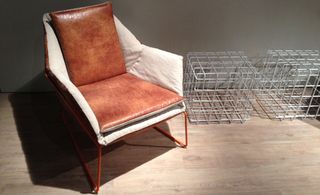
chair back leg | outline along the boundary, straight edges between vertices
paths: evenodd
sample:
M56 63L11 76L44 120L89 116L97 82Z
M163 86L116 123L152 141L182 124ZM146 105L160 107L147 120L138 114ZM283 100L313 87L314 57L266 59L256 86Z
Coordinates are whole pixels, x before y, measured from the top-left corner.
M171 134L164 130L159 127L156 126L154 127L153 128L162 134L167 137L171 140L179 145L180 147L185 148L188 146L188 136L187 119L187 114L188 113L184 112L184 118L185 134L185 143L182 142L171 135Z
M92 191L90 191L94 194L98 193L100 189L101 175L102 154L102 145L98 144L94 142L97 149L97 160L98 158L97 167L97 172L96 181L93 180L92 174L87 164L79 146L71 130L70 124L67 120L65 113L62 111L61 113L64 124L65 123L73 145L81 164L84 171L90 184ZM180 147L185 148L188 146L188 137L187 118L187 114L188 113L184 112L184 116L185 134L185 143L181 142L166 131L156 126L154 127L153 128L179 145Z

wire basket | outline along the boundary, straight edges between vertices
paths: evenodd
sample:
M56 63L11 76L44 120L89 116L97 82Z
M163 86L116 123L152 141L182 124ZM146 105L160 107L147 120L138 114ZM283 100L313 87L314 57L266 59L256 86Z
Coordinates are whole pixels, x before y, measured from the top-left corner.
M257 101L268 116L272 119L277 119L314 118L318 116L320 108L319 99L320 95L319 90L320 62L319 55L319 51L315 50L269 50L266 57L261 64L257 64L256 68L262 76L258 80L258 87L255 94Z
M186 98L186 103L190 123L221 123L225 122L229 123L234 122L243 122L249 119L252 108L250 101L250 97L252 97L251 89L255 86L253 77L255 77L256 72L243 52L192 52L187 54L187 61L186 66L184 69L184 95Z

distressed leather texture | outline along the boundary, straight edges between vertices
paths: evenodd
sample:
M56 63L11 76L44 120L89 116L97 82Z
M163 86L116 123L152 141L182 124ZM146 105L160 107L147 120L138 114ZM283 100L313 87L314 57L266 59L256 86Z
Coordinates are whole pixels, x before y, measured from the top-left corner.
M121 75L101 81L78 87L81 92L89 104L96 116L99 124L101 133L107 132L112 127L154 112L170 106L171 105L181 102L184 98L171 91L143 80L129 73L126 73Z
M52 23L58 37L65 61L70 79L76 86L80 86L102 80L125 73L126 71L125 64L116 29L113 17L112 7L111 2L97 5L70 10L55 12L51 13Z

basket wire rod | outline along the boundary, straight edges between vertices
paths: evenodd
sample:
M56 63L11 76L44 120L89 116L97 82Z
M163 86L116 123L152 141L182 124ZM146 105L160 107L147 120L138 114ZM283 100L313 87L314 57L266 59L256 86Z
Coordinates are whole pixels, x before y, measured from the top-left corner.
M308 59L307 57L303 57L303 55L301 52L297 54L297 58L301 58L297 60L302 60L302 65L306 67L305 68L301 68L301 64L299 67L299 63L295 69L296 74L303 78L301 79L296 79L300 81L305 82L305 83L303 87L304 88L302 93L300 93L299 100L298 102L298 99L295 103L299 106L295 106L298 108L302 108L301 109L306 106L302 106L302 102L303 103L307 103L307 100L305 98L305 102L302 101L304 97L310 97L313 95L309 94L311 95L306 94L306 90L308 87L312 87L315 85L316 81L314 81L312 85L308 85L310 80L311 76L317 76L318 79L318 75L314 75L312 72L312 63L303 61ZM306 113L305 111L305 116L307 116L309 115L309 111L307 111ZM308 74L301 74L301 72L308 72ZM310 53L306 53L305 56L310 56ZM295 118L298 117L300 117L300 115L296 114ZM306 83L305 81L305 76L307 79ZM306 109L309 110L310 106ZM300 110L296 110L297 113ZM290 52L289 55L291 55ZM292 58L294 58L293 56ZM316 70L318 70L317 68ZM310 103L312 103L311 101Z
M195 66L194 63L190 62L191 64L191 68L193 75L194 76L196 80L200 80L202 79L198 78L198 74L202 74L201 73L197 73L195 69L197 69L193 66ZM199 58L196 58L199 64L199 67L201 65L198 59ZM201 66L200 69L201 71Z
M232 62L232 64L236 66L235 72L238 73L240 72L240 75L242 73L241 68L238 68L242 65L237 65L239 64L235 63L231 55L230 56L230 52L228 52L228 55ZM242 76L242 74L240 78L244 78ZM240 86L239 87L240 89Z
M279 99L283 101L288 103L286 99L284 99L283 94L280 93L281 89L280 87L284 85L285 84L280 84L285 82L283 80L279 80L281 81L276 83L278 84L271 83L269 89L265 89L268 91L266 92L269 92L271 87L274 87L275 89L275 94L271 96L273 100L278 106L280 109L281 107L281 113L285 113L286 111L284 107L282 106L281 105L274 96L275 95L279 97ZM270 107L277 116L278 119L280 115L280 112L277 112L277 111L272 108L274 107ZM275 67L278 68L278 66ZM275 75L274 73L273 75Z
M315 92L314 87L310 88L308 88L309 91L312 90L310 94L304 94L303 98L304 100L303 104L300 107L302 111L305 107L306 108L308 109L304 110L305 112L305 116L301 118L307 118L309 115L310 108L312 107L313 97L314 99L314 94ZM313 79L311 78L314 78L310 76L309 82L313 84L313 86L316 86L318 85L318 81L317 83L318 78L317 76L317 79ZM303 106L303 105L307 105L308 106ZM307 91L306 93L308 93ZM305 97L306 96L308 97Z
M276 118L281 118L281 114L284 114L286 111L283 105L280 104L274 97L275 96L270 96L274 99L273 100L276 104L278 108L278 110L275 109L273 105L271 105L269 106L273 112L276 116ZM286 105L285 103L284 105Z
M206 108L205 110L206 106L206 101L204 101L202 100L205 100L206 96L206 93L208 93L203 90L206 85L206 80L205 78L203 85L202 84L202 89L200 93L201 93L201 97L200 97L202 101L199 102L201 102L202 106L201 107L203 111L204 115L205 116L207 121L209 121L209 117L206 113ZM207 75L203 76L206 77L206 76Z
M196 109L195 111L192 107L191 110L193 111L195 118L196 116L197 125L199 120L200 122L200 119L198 119L198 115L196 111ZM202 105L200 101L200 113L202 110L201 109ZM196 97L198 98L200 97L197 97L199 95L195 94ZM193 99L192 101L194 101Z
M286 55L291 57L283 60L285 61L284 66L293 66L290 71L284 71L286 72L290 72L290 77L300 77L299 79L295 79L295 81L288 79L285 80L286 84L283 88L282 92L284 100L289 100L288 108L295 109L295 114L294 118L303 116L307 117L311 116L309 112L311 107L314 107L314 105L311 105L314 100L316 91L312 91L315 93L310 94L306 94L307 89L310 90L310 86L312 88L317 87L314 85L318 85L316 80L312 80L313 83L309 83L311 77L319 77L313 73L313 69L318 70L313 66L319 66L319 63L315 63L316 59L311 59L313 56L318 56L318 52L315 54L311 54L309 53L305 54L297 52L295 53L289 53ZM303 111L303 108L307 108L307 112L303 114L297 113ZM297 90L295 90L303 87L302 93ZM294 117L289 116L283 118L292 118ZM309 103L306 98L310 98ZM299 83L303 83L302 84L305 82L304 86ZM303 73L308 72L307 75ZM285 54L281 55L285 57ZM312 61L310 63L310 58ZM304 57L309 56L311 57ZM311 103L310 101L311 98Z
M273 75L271 79L273 82L274 80L274 78L277 71L278 63L278 58L276 61L276 65L274 71L273 70ZM271 84L270 87L271 89Z
M213 60L209 58L208 52L207 54L206 52L206 56L210 65L210 66L214 71L216 74L216 79L214 78L212 79L216 82L213 83L215 83L214 88L214 90L217 90L217 84L219 79L219 75L217 70L216 69L214 63L213 65Z
M222 122L243 121L247 119L250 110L248 104L246 104L247 98L249 88L254 84L247 78L255 74L247 72L251 70L250 64L246 60L241 61L239 53L232 52L199 53L201 52L188 55L188 66L192 68L190 71L184 72L189 76L186 77L187 99L190 112L196 114L189 119L195 122L204 122L209 121Z
M216 114L215 111L214 112L210 113L212 112L209 112L209 117L210 121L209 119L210 122L213 117L210 116L215 114L217 116L214 118L218 118L217 114L218 115L220 116L219 112L220 113L220 111L216 111L218 112ZM209 103L212 109L214 109L215 105L212 103L213 102L213 99L212 102L210 102L212 101L209 101ZM209 98L211 97L207 94L207 98L210 100L211 100L213 98ZM220 104L220 101L218 101L218 102L223 109L223 105ZM221 118L220 119L221 121Z
M283 100L285 98L283 93L279 93L281 90L286 91L286 90L288 86L288 82L285 81L285 78L288 76L285 74L289 74L286 72L291 72L289 71L285 71L289 69L290 70L291 68L290 62L288 63L286 63L282 65L284 68L284 72L282 68L278 66L280 74L279 73L280 81L281 82L277 82L278 84L277 90L278 94L282 97ZM274 81L274 78L273 79Z
M202 78L203 80L202 89L200 93L201 93L201 97L200 98L198 97L199 100L201 100L205 98L203 97L205 92L203 91L204 87L206 84L206 75L202 65L200 61L198 56L196 56L197 61L199 65L200 69L201 70L203 74L203 78ZM205 112L205 108L204 110L205 106L203 104L205 103L201 102L200 101L201 106L200 110L202 111L204 116L206 119L207 120L208 120L207 116Z
M285 103L281 104L280 105L279 101L275 100L280 107L282 108L283 112L282 114L284 115L290 111L290 112L295 110L294 109L292 106L291 102L288 101L283 95L282 93L279 99L281 101ZM277 112L276 110L275 112ZM280 114L279 115L280 117Z
M222 108L224 113L225 113L226 118L229 122L230 124L231 122L231 121L227 112L225 108L225 106L222 100L221 101L221 96L217 95L217 99L220 101L218 101Z
M197 60L200 68L202 72L202 73L204 76L204 78L202 79L206 80L206 75L202 65L198 57L196 57Z
M219 79L219 75L218 72L215 67L214 62L209 56L207 52L206 55L206 57L211 68L212 71L212 68L215 74L215 77L213 79L215 84L214 86L214 90L218 89L217 88L217 84ZM213 109L215 105L213 103L213 99L212 99L213 97L210 98L208 94L207 93L208 98L210 101L210 103L209 103L212 109ZM213 117L217 118L218 117L213 115L215 114L214 112L210 112L209 117L211 121Z
M241 109L242 108L244 113L247 115L246 112L247 114L246 106L244 106L244 103L243 105L241 100L237 101L236 99L237 98L233 96L233 102L232 100L233 109L235 113L239 118L239 119L241 122L242 123L243 123L245 119L240 115L238 111L241 110L236 108L241 108L239 107L242 106ZM232 98L231 96L230 98ZM240 106L238 105L240 104ZM239 95L240 97L240 94Z
M203 96L201 96L205 99L202 101L201 101L203 112L204 110L204 115L206 119L206 121L210 121L211 117L210 115L211 113L209 111L211 107L211 104L208 94L205 92L202 93Z
M211 69L213 69L215 74L218 74L218 72L215 68L214 64L213 63L213 59L212 61L208 54L207 52L206 57L207 59Z
M258 74L255 68L253 68L251 64L248 60L244 59L245 58L241 55L240 54L241 59L245 62L246 66L250 68L249 69L252 71L250 72L254 74L252 75L250 81L251 79L251 84L250 84L248 89L251 89L251 93L253 92L252 89L253 90L255 85L257 85L257 80L256 82L257 77L257 73ZM246 92L245 95L247 96ZM248 96L247 98L249 98Z
M313 99L317 90L316 89L318 85L319 87L319 83L320 71L316 80L315 78L314 85L315 83L314 87L315 86L313 89L311 97L309 101L309 105L308 105L305 118L307 117L307 114L309 114L310 109L312 106L311 107L313 100ZM315 117L318 115L313 116ZM319 106L320 108L320 105L318 105Z
M270 90L267 89L263 89L263 91L266 91L267 95L270 96L270 97L275 104L280 108L281 108L282 113L284 111L285 111L274 96L274 95L278 95L275 93L276 94L272 94L271 95ZM265 100L264 102L265 103L261 105L262 104L259 104L263 107L265 107L262 105L267 105L267 109L268 107L272 113L273 114L274 114L276 118L278 118L278 114L277 113L274 109L274 106L272 105L270 105L270 101ZM268 117L271 119L272 119L272 116L268 113L270 112L266 112Z
M188 63L186 64L190 64L190 66L186 66L187 71L190 71L191 68L191 70L193 74L193 75L197 76L196 75L193 69L191 59L192 57L188 54L187 53L187 57ZM188 74L187 74L185 75L190 75Z
M241 56L241 57L247 64L247 65L253 74L251 80L250 90L251 89L257 89L259 90L261 82L257 80L264 80L264 76L263 78L260 73L259 74L253 66L252 66L250 62L246 60ZM267 115L270 119L271 117L269 113L268 113L264 107L265 106L262 106L260 101L257 101L260 106ZM260 93L262 92L258 91L258 93L254 93L253 90L251 92L253 96L257 98L259 92ZM264 88L265 87L262 83L262 87ZM268 63L263 63L266 65L268 65ZM268 60L268 58L265 58L265 60ZM246 92L245 95L246 96L247 96ZM244 102L241 103L244 104ZM249 98L248 96L247 98ZM249 113L248 114L249 116Z
M306 86L305 84L305 87L304 87L300 97L299 100L298 105L301 105L303 97L303 96L305 93L307 87ZM310 77L309 75L307 78L307 79L306 83L309 83ZM296 113L297 113L298 113L298 109L297 108ZM294 118L295 119L296 119L296 115L298 115L296 114ZM310 74L310 71L309 72Z
M252 93L254 88L256 77L257 77L256 72L253 72L252 76L251 74L251 78L249 82L250 82L249 87L249 89L252 90L248 93ZM246 92L245 95L247 96ZM248 96L247 98L249 98Z
M186 81L190 81L190 83L185 82L186 92L186 98L193 98L192 95L192 88L193 90L195 86L194 85L196 78L196 74L194 70L192 62L191 61L192 57L188 52L188 58L187 56L188 62L186 66L185 65L186 69L185 68L186 73L188 73L189 71L190 74L183 74L188 76L185 77ZM186 103L189 115L188 115L190 122L192 119L191 115L196 117L196 121L198 121L197 116L197 115L192 108L192 102L186 101L185 101ZM192 99L189 101L193 101Z
M297 79L298 81L297 77L298 79L298 74L296 74L295 79L296 77L296 82L294 81L292 81L296 83L293 84L293 87L291 91L291 94L290 94L288 102L291 103L292 101L293 96L296 86L297 81L298 83ZM284 115L287 115L289 111L289 108L285 113Z
M196 80L199 80L197 76L197 74L194 69L193 65L191 65L191 70Z
M217 95L217 100L218 98L219 103L222 107L223 108L223 112L224 112L227 119L227 121L228 119L230 124L231 122L231 121L225 109L225 106L221 99L221 96L219 95ZM225 61L221 58L219 58L219 62L220 61L222 65L222 69L227 73L228 72L227 69L228 66ZM232 82L227 82L227 85L225 89L225 93L228 93L231 83ZM224 79L229 79L233 76L230 73L232 72L229 72L229 75Z
M254 94L254 95L258 100L257 102L262 109L269 119L272 119L272 116L270 116L271 114L267 109L265 105L266 103L267 105L267 102L263 100L261 101L259 100L260 98L259 99L258 94Z
M230 98L233 98L234 102L234 106L235 108L239 108L240 106L239 107L239 101L240 103L242 102L237 100L237 97L234 96ZM238 90L236 92L236 96L241 97L239 89L240 91L241 87L241 80L240 83L238 86ZM242 118L243 119L240 115L240 119L242 123L243 122ZM242 78L241 76L240 78Z
M187 108L189 115L188 114L190 120L191 118L190 117L191 115L196 117L196 121L198 121L197 117L193 109L191 109L191 104L190 106L189 101L185 101L186 103Z
M251 102L250 101L245 102L240 99L239 102L239 103L241 106L242 107L245 109L246 109L246 110L245 114L248 118L250 114L249 111L249 110L253 110L252 109ZM244 96L242 97L249 99L247 100L251 99L249 98L247 92L249 91L243 91L239 90L238 92L240 97L241 97ZM242 81L242 82L245 87L245 89L253 89L248 87L250 86L247 86L247 83L244 81L247 81L246 80ZM245 118L243 118L243 123L245 120ZM249 109L250 107L251 109Z
M205 117L208 122L209 120L206 114L204 102L202 101L200 101L200 112L202 112L204 117ZM200 98L197 92L196 95L199 100L203 99L203 93L205 92L203 92L202 91L201 96Z
M318 108L315 115L315 117L319 116L320 106L318 106ZM319 102L318 105L319 105ZM318 101L317 101L318 102Z
M268 86L267 85L267 77L261 71L266 70L268 70L271 65L271 63L269 63L269 58L264 58L263 62L264 62L261 70L260 71L259 73L255 71L255 69L253 70L254 74L254 81L255 89L257 89L257 92L253 93L254 97L259 100L257 102L260 106L269 119L271 119L272 118L271 113L267 111L266 107L271 107L269 104L270 101L264 100L258 96L261 92L261 96L265 96L263 95L266 91L267 92L266 95L270 97L271 100L274 100L274 98L270 92L270 90L267 90ZM248 62L250 68L253 69L253 68L254 67L250 66L250 62ZM272 84L271 84L269 88L271 88ZM274 114L276 113L271 112ZM263 90L258 90L261 89Z
M232 104L233 112L234 113L238 116L238 118L240 121L241 123L243 119L242 116L238 113L241 112L246 112L245 108L242 109L240 108L241 109L237 108L237 107L235 103L235 100L234 100L230 102ZM232 116L231 114L231 118L234 118ZM233 97L229 97L230 99Z

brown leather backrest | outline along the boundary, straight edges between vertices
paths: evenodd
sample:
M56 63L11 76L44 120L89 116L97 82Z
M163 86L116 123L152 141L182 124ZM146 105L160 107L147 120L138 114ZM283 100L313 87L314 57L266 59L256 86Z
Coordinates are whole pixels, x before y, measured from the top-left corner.
M112 4L108 2L98 5L51 13L52 23L58 38L67 67L70 79L77 86L88 84L118 75L126 72L123 55L121 49L113 17Z

